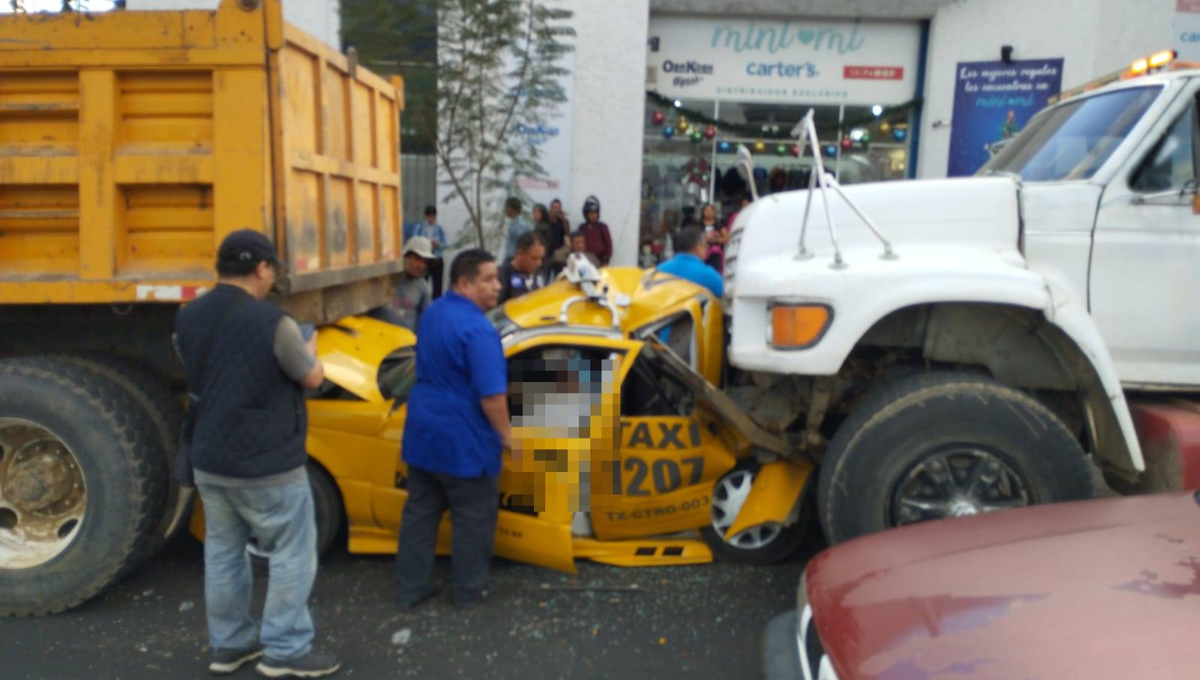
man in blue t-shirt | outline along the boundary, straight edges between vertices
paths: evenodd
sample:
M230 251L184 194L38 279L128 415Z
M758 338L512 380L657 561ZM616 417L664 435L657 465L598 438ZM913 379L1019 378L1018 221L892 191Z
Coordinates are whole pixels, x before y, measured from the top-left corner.
M449 508L454 529L452 551L452 600L457 604L471 604L483 598L494 541L498 508L498 482L503 448L511 448L511 431L507 401L507 365L498 333L483 313L497 304L501 285L493 256L480 248L458 254L450 268L451 291L431 305L421 317L417 330L416 369L417 381L410 394L401 451L408 470L406 481L407 498L402 517L396 565L399 604L410 609L438 594L430 585L438 527L443 513Z
M657 271L675 276L690 281L706 288L720 301L723 296L723 281L721 275L713 268L704 262L707 248L704 231L695 227L688 227L677 233L674 238L675 257L658 266Z

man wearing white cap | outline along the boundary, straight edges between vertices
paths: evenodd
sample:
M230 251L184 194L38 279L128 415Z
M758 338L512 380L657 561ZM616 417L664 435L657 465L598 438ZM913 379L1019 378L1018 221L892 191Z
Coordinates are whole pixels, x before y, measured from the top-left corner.
M429 270L430 262L436 259L431 241L424 236L414 236L405 243L403 253L405 267L392 298L389 310L381 310L381 318L415 332L420 318L431 302L432 292L429 282L426 278Z

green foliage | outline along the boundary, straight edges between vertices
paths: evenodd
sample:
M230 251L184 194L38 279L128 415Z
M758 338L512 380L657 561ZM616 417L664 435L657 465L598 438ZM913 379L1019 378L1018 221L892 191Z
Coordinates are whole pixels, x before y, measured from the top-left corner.
M343 42L356 48L360 63L382 73L391 65L406 78L406 107L403 124L407 151L433 152L452 192L450 200L460 202L466 210L473 245L485 245L504 224L500 204L505 193L514 193L518 177L538 178L544 176L537 147L527 143L516 131L518 124L534 127L545 122L565 100L557 79L570 74L561 66L561 56L572 48L568 42L575 32L564 23L573 13L554 6L558 0L343 0Z

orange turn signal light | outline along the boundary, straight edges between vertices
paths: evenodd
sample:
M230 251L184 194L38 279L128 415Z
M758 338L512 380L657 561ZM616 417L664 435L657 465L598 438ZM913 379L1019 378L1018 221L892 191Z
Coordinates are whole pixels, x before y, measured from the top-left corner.
M833 316L831 307L821 304L784 304L776 303L771 308L771 343L774 347L782 349L804 349L815 345L827 331Z

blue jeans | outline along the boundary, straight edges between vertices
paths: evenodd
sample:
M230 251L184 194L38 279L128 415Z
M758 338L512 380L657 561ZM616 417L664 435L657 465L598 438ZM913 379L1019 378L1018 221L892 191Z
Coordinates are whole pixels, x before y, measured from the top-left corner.
M256 639L255 624L249 613L252 593L252 575L247 543L252 536L269 556L269 580L262 624L261 639L265 654L273 659L286 660L305 655L311 650L314 628L307 604L317 569L316 534L313 499L309 482L305 480L284 485L246 489L197 484L203 502L206 527L205 556L205 597L210 647L215 650L242 649L252 646Z

